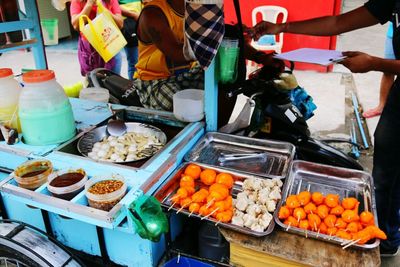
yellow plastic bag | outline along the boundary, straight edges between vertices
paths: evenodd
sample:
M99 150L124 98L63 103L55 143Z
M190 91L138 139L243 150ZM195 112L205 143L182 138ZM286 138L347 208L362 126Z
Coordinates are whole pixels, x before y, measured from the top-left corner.
M107 12L102 12L96 16L96 17L93 21L89 19L86 15L82 15L79 19L79 28L80 30L87 40L95 49L98 52L105 62L107 62L117 54L127 43L123 35L117 26L112 18L111 19L107 16ZM87 23L85 26L85 19Z

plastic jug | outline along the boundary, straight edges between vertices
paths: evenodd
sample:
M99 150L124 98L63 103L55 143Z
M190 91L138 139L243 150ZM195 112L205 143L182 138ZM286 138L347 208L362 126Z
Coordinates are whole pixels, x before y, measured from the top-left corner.
M30 145L45 145L61 143L70 139L75 135L75 123L72 110L71 105L61 85L56 82L54 72L50 70L35 70L23 74L23 81L25 86L22 90L19 100L19 114L23 136L23 141Z
M18 81L14 79L13 73L10 68L1 68L0 71L0 122L10 127L18 129L19 133L21 130L19 124L17 111L18 101L19 96L21 91L21 87Z

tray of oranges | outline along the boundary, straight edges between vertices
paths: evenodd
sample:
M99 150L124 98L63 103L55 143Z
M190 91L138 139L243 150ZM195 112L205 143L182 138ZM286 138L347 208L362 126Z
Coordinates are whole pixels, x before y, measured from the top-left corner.
M302 161L293 161L291 172L282 195L282 200L278 205L274 218L278 225L289 232L341 245L344 249L351 246L364 249L371 249L377 247L382 239L386 239L386 234L378 228L372 177L368 173L360 171L324 165Z
M275 203L270 203L269 210L262 214L256 214L263 218L263 227L252 227L239 222L236 217L238 212L236 205L238 194L246 192L246 184L255 183L259 180L272 185L278 184L282 187L282 181L279 179L271 179L247 174L220 168L210 165L195 162L184 162L176 171L170 175L154 194L154 195L165 209L203 220L211 221L216 225L238 231L247 234L255 236L261 236L268 235L274 229L275 223L273 219L273 213L276 210ZM281 190L275 192L277 202L281 197ZM258 182L262 187L263 183ZM270 214L265 213L270 212Z

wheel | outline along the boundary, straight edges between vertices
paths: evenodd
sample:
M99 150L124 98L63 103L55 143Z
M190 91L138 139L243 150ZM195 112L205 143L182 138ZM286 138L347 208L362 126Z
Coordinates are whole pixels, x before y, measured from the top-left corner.
M0 266L5 266L12 267L16 266L21 267L40 267L41 265L25 255L21 252L9 247L2 245L0 245Z

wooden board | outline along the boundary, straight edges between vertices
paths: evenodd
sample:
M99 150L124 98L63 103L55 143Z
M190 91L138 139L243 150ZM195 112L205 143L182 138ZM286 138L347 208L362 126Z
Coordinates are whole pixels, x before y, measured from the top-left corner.
M368 250L362 250L351 248L343 250L340 246L323 241L307 238L292 234L276 229L272 234L262 238L257 238L249 236L229 230L220 228L222 233L231 245L231 263L240 266L265 266L266 262L270 266L302 266L306 265L315 266L369 266L380 266L380 259L379 248Z

